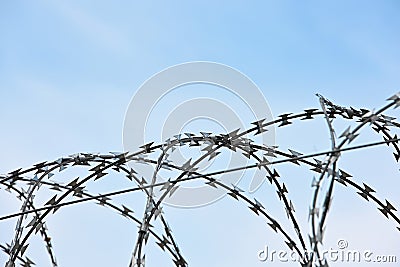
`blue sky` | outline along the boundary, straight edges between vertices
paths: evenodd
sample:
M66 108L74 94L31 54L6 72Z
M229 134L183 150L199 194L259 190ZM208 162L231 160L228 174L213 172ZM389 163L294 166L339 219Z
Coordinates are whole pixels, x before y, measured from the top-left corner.
M122 129L125 112L131 98L139 86L152 75L172 65L190 61L210 61L222 63L240 70L254 81L264 93L274 115L318 106L317 92L344 106L376 108L383 105L386 98L400 90L400 32L399 1L334 1L330 2L264 1L248 3L244 1L149 2L122 1L117 4L106 1L3 1L0 5L0 118L2 130L0 134L0 173L78 152L105 152L122 150ZM201 210L169 210L184 251L193 261L193 266L242 266L246 263L256 266L265 266L257 261L255 251L268 241L279 247L279 241L268 229L257 235L255 229L263 229L265 222L254 220L244 206L240 210L227 198L220 203ZM83 218L79 221L71 220L71 216L82 214L80 209L72 209L54 220L55 235L59 236L59 266L126 266L134 239L121 234L114 236L112 232L124 228L134 238L136 229L131 229L129 224L118 217L112 222L115 227L107 228L107 223L96 223L94 228L90 218ZM382 163L390 179L389 187L371 177L371 183L380 189L380 196L400 203L396 186L400 183L392 176L398 168L392 164L386 165L382 158L391 159L390 153L378 149L373 158L368 158L361 152L347 166L360 175L379 174L372 166ZM332 245L340 237L334 234L339 233L360 246L362 233L356 222L379 216L374 206L348 193L348 201L355 197L353 210L359 210L358 219L346 211L346 201L338 200L338 208L334 210L340 219L349 218L345 223L353 227L351 231L335 225L330 241ZM277 132L277 143L285 147L296 146L308 152L329 147L326 129L322 131L323 137L309 138L308 131L326 126L322 123L300 127L297 135L284 130ZM86 252L88 258L77 261L73 254L77 252L67 234L80 224L88 234L87 241L98 241L103 233L109 242L106 248ZM386 234L395 233L391 222L378 218L363 226L383 225L388 228L370 238L366 244L385 252L400 244L393 236L383 248L375 240ZM196 222L205 217L221 213L222 206L226 209L218 223L208 221L194 230L182 222L189 220ZM201 231L214 233L218 240L219 254L206 246L207 239ZM11 211L7 207L16 204L1 190L1 214ZM215 230L225 228L228 222L237 233L237 240ZM155 258L166 264L171 262L154 248ZM96 217L95 222L103 221L104 211L96 209ZM293 194L308 204L309 194ZM2 233L8 231L0 225L0 242L4 242ZM381 138L371 134L365 140L373 141ZM37 251L33 250L32 254L45 262ZM229 248L220 249L225 244L236 244ZM161 266L155 259L149 266ZM369 166L360 164L360 159L365 159ZM247 223L250 227L245 229L239 226ZM93 209L89 204L81 209ZM238 256L237 251L243 251L244 256ZM288 168L288 175L295 174Z

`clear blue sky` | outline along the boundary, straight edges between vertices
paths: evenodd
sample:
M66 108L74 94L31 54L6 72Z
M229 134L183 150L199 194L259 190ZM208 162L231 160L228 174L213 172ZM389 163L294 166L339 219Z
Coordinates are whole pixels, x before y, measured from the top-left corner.
M150 1L146 2L132 1L111 2L107 1L1 1L0 6L0 173L78 152L105 152L122 150L122 128L125 110L137 88L150 76L172 65L190 61L213 61L229 65L245 73L260 87L268 101L274 115L319 106L315 93L320 93L342 105L373 108L382 106L385 99L400 90L400 3L396 1L261 1L257 3L245 1ZM206 209L189 211L170 209L171 226L182 243L181 248L195 266L266 266L256 260L256 252L266 244L275 244L279 250L279 239L268 229L264 229L264 221L254 219L243 204L240 210L229 198ZM109 219L113 213L86 204L82 209L95 210L92 218L74 219L84 214L79 208L69 208L48 224L51 233L53 222L55 249L61 266L126 266L135 238L136 229L116 215L114 219ZM338 218L337 230L331 233L329 246L334 246L337 239L343 237L354 243L354 249L372 248L383 253L394 253L392 248L400 246L399 237L389 236L386 244L381 245L383 235L394 233L394 223L380 218L375 206L343 191L343 195L350 197L344 201L338 200L338 208L334 211ZM301 148L324 149L329 143L307 139L307 126L300 135L294 136L287 132L277 133L277 144L289 147L293 145L291 140ZM382 177L371 177L371 183L380 189L379 196L400 203L398 188L399 182L392 176L390 186L380 185ZM362 226L371 230L377 225L386 226L387 230L376 231L365 243L361 240L362 232L355 222L371 221ZM367 166L352 162L353 171L359 175L378 174L373 167L375 162L370 158ZM10 212L9 207L15 204L10 195L0 190L0 213ZM151 266L167 266L171 262L155 249ZM217 223L208 221L201 225L189 226L184 221L198 222L221 212L222 207L226 208ZM32 254L46 267L47 260L38 241L39 250L32 249ZM306 222L309 195L300 193L297 197L305 203L302 219ZM85 233L79 249L72 237L74 231ZM238 232L237 238L217 232L224 227ZM207 244L207 233L215 233L217 241L209 248ZM9 236L3 239L8 228L0 224L0 242L9 241ZM358 210L357 216L348 209L347 200L357 202L351 210ZM383 157L375 155L378 164L383 162ZM351 230L341 228L341 224L348 224ZM381 138L372 134L370 141ZM95 244L93 249L86 247L88 243ZM389 160L392 153L383 153ZM398 169L393 165L389 165L394 172ZM125 234L119 229L125 229L130 234ZM0 264L5 257L0 253ZM211 252L217 246L220 252ZM103 239L106 244L99 245Z

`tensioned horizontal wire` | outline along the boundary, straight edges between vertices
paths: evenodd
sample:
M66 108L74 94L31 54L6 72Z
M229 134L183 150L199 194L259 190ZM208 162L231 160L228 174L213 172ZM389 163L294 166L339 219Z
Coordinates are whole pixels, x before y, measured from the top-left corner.
M79 199L53 205L50 205L39 208L34 209L23 212L15 213L0 217L0 221L10 219L18 216L32 213L38 211L46 210L71 205L88 201L93 200L98 200L103 197L114 196L141 190L165 185L167 183L174 183L178 181L172 180L171 181L163 182L156 183L152 185L143 185L139 187L128 189L121 190L90 197L84 198ZM278 160L265 163L265 165L271 165L294 161L323 155L327 155L342 152L371 147L380 145L385 144L398 142L400 138L396 138L385 141L376 142L354 146L345 148L321 152L299 156L286 159ZM200 175L194 175L190 177L184 178L179 180L179 182L189 181L195 179L200 178L233 172L258 167L263 165L261 164L252 164L244 166L225 170L221 171L212 172Z

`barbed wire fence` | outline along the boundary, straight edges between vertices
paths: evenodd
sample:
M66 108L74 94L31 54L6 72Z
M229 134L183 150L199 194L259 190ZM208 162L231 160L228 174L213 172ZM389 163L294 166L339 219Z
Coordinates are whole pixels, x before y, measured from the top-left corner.
M246 204L251 211L257 216L263 217L269 226L266 230L278 234L289 249L299 256L301 266L328 266L329 262L321 255L327 218L336 185L343 186L348 190L353 189L359 196L377 207L381 215L391 219L396 224L394 231L400 231L400 219L394 204L385 199L378 198L372 186L356 182L348 171L339 168L339 161L343 153L375 146L388 145L396 163L400 157L399 139L396 133L400 128L400 124L395 117L388 116L384 113L400 106L400 93L387 99L388 103L378 110L356 109L352 107L342 107L318 94L320 108L307 109L297 114L289 113L280 115L272 121L260 120L252 123L253 127L243 131L239 129L227 134L212 134L207 132L179 134L158 145L153 142L145 144L136 152L127 152L103 154L97 153L81 153L60 158L55 161L38 163L29 168L15 170L0 176L0 188L10 193L21 201L20 211L11 214L1 215L0 222L13 218L17 218L13 239L6 243L0 245L3 252L7 256L6 267L11 267L19 265L27 267L35 265L34 260L29 257L30 237L40 234L52 265L57 267L56 250L52 245L51 230L47 228L46 220L62 208L84 202L93 202L106 207L125 217L138 227L137 239L134 244L129 266L145 266L145 248L150 239L157 244L162 250L169 254L175 266L189 266L190 262L185 258L178 241L174 236L163 211L163 201L174 194L184 182L199 180L211 188L226 190L226 194L233 199ZM247 136L263 135L269 126L288 127L296 120L301 122L312 120L318 117L324 118L331 137L331 149L310 154L303 154L292 149L285 151L274 145L258 144ZM251 198L246 191L233 184L227 184L217 178L221 174L227 174L250 169L266 171L267 186L275 188L277 197L286 213L292 229L287 229L264 206L259 200ZM300 228L293 201L289 198L289 188L282 180L277 168L284 163L292 163L298 166L307 166L315 176L310 183L313 190L312 200L309 211L310 233ZM232 151L252 160L251 164L205 173L198 171L199 163L218 157L222 150ZM136 184L122 190L98 194L88 192L87 185L109 177L111 172L125 177ZM113 202L113 196L144 193L145 203L144 212L140 218L127 204L120 205ZM200 157L189 160L183 164L177 164L170 160L170 156L177 147L200 147L204 152ZM372 128L379 138L374 142L358 145L351 145L365 128ZM76 168L82 169L88 174L84 177L71 178L65 183L57 182L57 177L66 170ZM153 166L153 174L150 180L144 179L138 171L128 164L133 162ZM349 126L345 131L339 134L335 132L334 121L340 118L357 123L353 129ZM49 200L39 204L35 202L35 197L43 189L54 193ZM160 181L156 178L161 171L169 173L172 178L166 181ZM152 224L156 221L162 225L163 232L155 230ZM326 191L322 191L322 181L328 185ZM289 230L294 230L295 235L291 234Z

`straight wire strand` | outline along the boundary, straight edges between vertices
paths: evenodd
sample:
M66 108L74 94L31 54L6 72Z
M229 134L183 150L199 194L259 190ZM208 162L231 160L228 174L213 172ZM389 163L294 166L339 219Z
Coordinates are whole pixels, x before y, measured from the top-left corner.
M75 200L54 205L50 205L30 210L23 212L15 213L0 217L0 221L10 219L19 216L45 210L67 206L84 202L92 200L98 200L103 197L107 197L124 194L141 190L146 189L163 186L169 182L161 182L159 183L155 183L152 185L145 185L135 188L121 190L90 197ZM321 152L280 160L272 161L265 164L266 165L271 165L283 163L324 155L328 155L333 153L342 152L365 148L386 144L399 142L400 138L396 138L390 140L370 143L361 145L344 148L328 151ZM227 173L232 172L259 167L261 164L253 164L245 166L234 168L222 171L211 172L206 174L200 175L196 175L189 177L180 179L179 182L190 181L190 180ZM171 180L170 183L175 183L179 181Z

